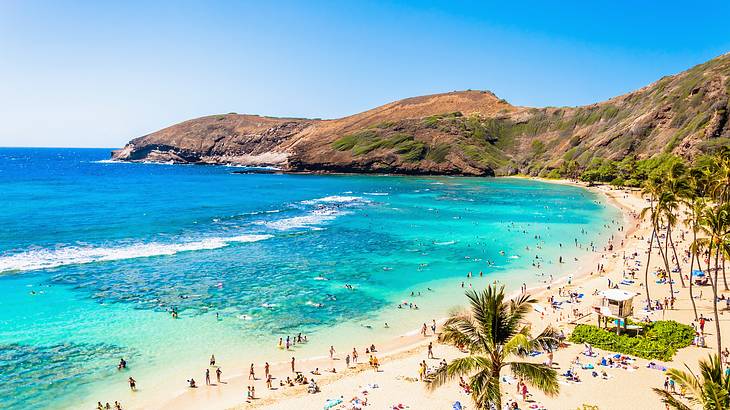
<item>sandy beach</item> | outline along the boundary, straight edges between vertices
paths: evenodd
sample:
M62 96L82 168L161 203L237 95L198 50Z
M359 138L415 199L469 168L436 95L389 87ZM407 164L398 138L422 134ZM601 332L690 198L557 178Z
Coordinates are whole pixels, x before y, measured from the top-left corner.
M418 380L418 364L425 359L430 367L464 354L455 348L437 343L429 324L425 337L416 329L377 347L375 355L381 364L377 372L367 364L366 348L371 343L367 340L353 341L352 345L357 347L360 359L346 368L344 357L352 352L352 346L336 346L332 360L325 351L321 357L296 358L296 370L308 378L314 377L322 392L308 395L306 385L280 386L281 382L294 375L288 362L271 363L272 389L267 388L262 363L255 363L256 379L249 379L248 366L238 365L237 374L224 374L221 384L216 384L214 372L210 372L215 386L205 386L202 379L198 381L199 389L181 389L179 396L165 403L164 408L187 409L213 408L322 409L329 398L342 403L332 408L357 408L358 400L367 400L367 408L392 408L399 405L414 409L449 408L458 400L466 408L473 408L470 397L461 391L456 382L433 391L428 390L426 384ZM628 266L636 260L645 262L650 224L638 220L638 213L647 203L635 191L615 190L605 187L591 187L623 212L624 220L614 226L613 251L598 249L579 259L567 286L567 277L555 278L549 290L545 284L537 283L527 291L538 300L539 305L549 306L547 299L552 295L557 297L557 287L563 287L586 294L577 307L579 315L588 314L598 297L593 295L595 291L607 289L608 279L615 283L621 281ZM589 370L580 370L581 383L568 382L561 377L561 391L558 397L546 397L538 392L531 392L526 408L580 408L584 405L592 405L602 409L621 409L631 403L632 407L663 410L664 406L650 388L662 386L664 375L663 371L647 368L648 360L637 358L634 369L608 369L608 379L591 376ZM552 312L545 308L543 315L535 311L528 318L535 334L551 323L569 335L574 323L595 323L595 316L589 315L577 321L572 312ZM677 303L674 310L654 312L652 319L669 319L688 324L694 319L687 289L678 285ZM709 346L703 349L692 346L680 350L672 362L662 363L667 367L696 366L697 360L712 352L714 340L711 329L706 339ZM583 363L590 363L609 353L597 350L598 358L582 357L583 345L571 345L554 353L554 368L562 374L578 356ZM697 288L696 292L698 312L707 316L711 314L710 288ZM640 310L644 292L639 275L635 283L621 288L638 293L634 302L636 311ZM669 295L669 285L659 285L650 280L652 299L662 298ZM509 381L502 386L505 399L518 399L513 380L511 389ZM255 400L246 401L246 389L249 385L255 387ZM678 254L682 254L689 241L677 240ZM427 345L432 342L435 359L427 359ZM653 258L650 273L660 264L660 258ZM723 332L728 330L727 322L721 319ZM546 356L540 355L534 361L544 361ZM603 265L604 271L598 272L599 263ZM551 181L557 183L573 184L567 181ZM318 367L320 375L311 374Z

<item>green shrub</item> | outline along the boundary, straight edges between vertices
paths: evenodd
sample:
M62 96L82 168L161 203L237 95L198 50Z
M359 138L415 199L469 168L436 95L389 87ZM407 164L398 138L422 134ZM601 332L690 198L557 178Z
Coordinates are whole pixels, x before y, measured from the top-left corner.
M625 181L623 177L619 176L616 177L609 183L613 186L617 187L621 187L625 186Z
M691 326L686 325L673 321L659 321L643 326L643 335L635 336L625 334L619 335L612 331L605 330L592 325L577 325L570 337L570 341L577 343L588 343L597 348L648 359L671 360L678 349L686 347L692 343L694 336L694 331Z
M441 143L429 148L428 152L426 155L426 159L430 160L437 163L441 163L445 161L446 157L450 151L450 145L446 143Z
M551 169L546 175L545 173L545 178L552 179L560 179L562 176L560 172L556 169Z

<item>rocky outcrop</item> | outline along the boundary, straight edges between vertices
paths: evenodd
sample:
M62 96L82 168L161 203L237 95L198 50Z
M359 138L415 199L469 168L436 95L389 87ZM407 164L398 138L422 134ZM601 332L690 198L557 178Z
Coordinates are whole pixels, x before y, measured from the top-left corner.
M640 90L589 106L533 108L513 106L488 91L462 91L411 98L394 102L356 115L334 120L279 118L232 114L210 116L187 121L135 139L112 155L117 160L215 164L272 165L290 171L470 175L492 175L518 172L542 174L570 160L582 166L596 157L619 159L627 155L645 157L662 152L671 152L688 157L730 142L729 100L730 88L730 53L673 76L668 76Z

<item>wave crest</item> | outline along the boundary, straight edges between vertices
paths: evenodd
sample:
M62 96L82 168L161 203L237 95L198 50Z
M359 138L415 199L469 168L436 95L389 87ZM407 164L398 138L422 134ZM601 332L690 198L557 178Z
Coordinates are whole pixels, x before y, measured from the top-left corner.
M126 246L106 247L87 247L71 246L48 249L48 248L28 250L18 253L0 256L0 273L26 271L51 268L68 265L81 264L158 256L173 255L180 252L215 249L225 247L232 243L243 242L255 242L268 239L273 235L239 235L241 236L207 238L199 241L180 243L140 243Z

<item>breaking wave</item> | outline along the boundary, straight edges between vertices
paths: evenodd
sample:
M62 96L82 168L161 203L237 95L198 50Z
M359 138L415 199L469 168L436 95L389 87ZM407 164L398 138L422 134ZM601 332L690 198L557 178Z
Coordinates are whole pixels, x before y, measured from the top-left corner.
M68 265L81 264L158 256L173 255L181 252L222 248L234 243L243 242L254 242L269 239L272 235L239 235L241 236L208 238L198 241L179 243L140 243L126 246L98 247L65 246L63 247L34 249L12 254L7 254L0 256L0 273L26 271L51 268Z

